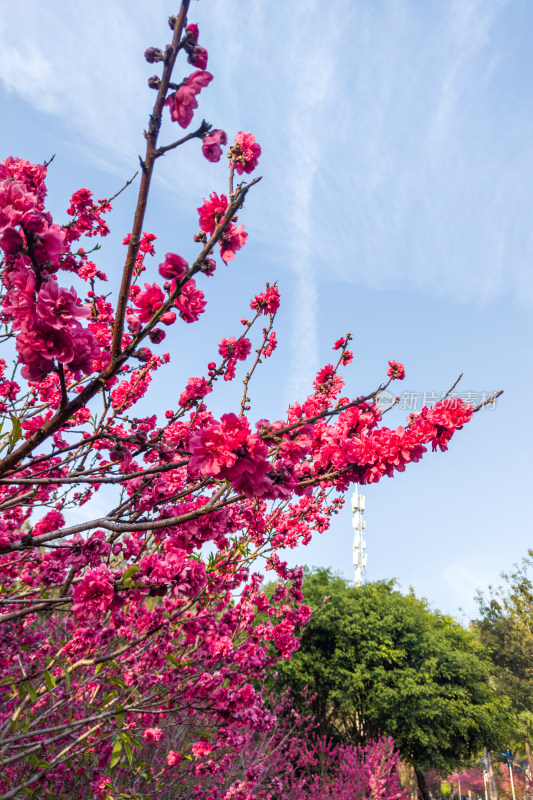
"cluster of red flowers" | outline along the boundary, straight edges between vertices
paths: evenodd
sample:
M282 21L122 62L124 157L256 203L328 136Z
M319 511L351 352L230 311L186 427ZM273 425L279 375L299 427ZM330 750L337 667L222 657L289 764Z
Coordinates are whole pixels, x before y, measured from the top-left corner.
M91 330L82 326L80 320L90 316L90 306L82 304L74 288L66 289L58 286L56 274L60 269L75 270L76 258L69 250L70 244L82 235L106 234L108 229L101 219L101 213L109 208L94 206L90 192L83 188L72 197L69 213L76 214L73 225L63 228L54 224L50 214L44 211L46 169L23 160L10 157L0 164L0 221L1 243L4 254L3 282L7 290L2 301L3 318L10 321L14 330L19 332L16 338L16 348L23 367L21 374L26 380L39 381L52 371L56 364L64 365L75 379L92 372L94 362L101 353L96 338Z

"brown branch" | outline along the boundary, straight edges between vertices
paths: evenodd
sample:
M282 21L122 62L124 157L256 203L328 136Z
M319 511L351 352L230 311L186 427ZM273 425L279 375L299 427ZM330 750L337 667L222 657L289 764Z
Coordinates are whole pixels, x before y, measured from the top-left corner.
M196 519L212 512L220 510L226 506L246 499L245 494L240 494L210 506L206 505L182 515L154 520L144 520L140 522L116 522L106 517L64 528L34 537L28 536L3 548L0 548L0 554L38 547L45 543L97 528L101 528L116 533L127 533L133 531L139 531L158 530L162 528L171 527Z
M60 381L61 395L60 408L65 408L68 404L68 396L67 392L65 376L63 364L59 363L57 371Z
M123 274L117 307L111 350L112 364L120 355L127 303L129 299L129 291L139 249L151 180L156 157L157 142L160 130L163 110L169 86L171 76L176 59L189 5L189 0L182 0L180 10L174 25L174 32L171 45L167 52L162 77L159 84L157 96L151 116L147 137L146 155L142 164L143 168L137 204Z
M239 416L242 417L246 409L246 404L249 400L248 393L249 385L252 377L259 363L261 363L261 357L268 342L270 333L273 327L275 315L270 314L270 322L268 328L264 330L262 345L256 350L257 356L251 368L248 372L243 382L244 388L243 396L240 409ZM239 341L243 338L244 334L240 337Z
M139 477L143 477L149 475L163 473L187 465L188 461L181 461L179 462L173 462L157 466L131 473L109 477L102 476L86 477L82 474L72 476L37 479L31 478L9 479L0 479L0 485L58 485L74 483L107 483L114 484L119 483ZM108 469L110 464L99 467L98 469ZM26 497L27 493L21 496Z
M449 390L445 394L443 399L446 399L450 395L462 378L464 373L460 373L460 374L454 383Z
M492 395L492 396L475 407L473 413L477 412L486 405L492 403L505 392L503 391L505 390L501 390Z
M203 119L201 126L194 132L188 134L182 138L169 145L158 147L155 151L155 158L158 158L166 153L192 139L197 138L203 139L204 135L212 127Z

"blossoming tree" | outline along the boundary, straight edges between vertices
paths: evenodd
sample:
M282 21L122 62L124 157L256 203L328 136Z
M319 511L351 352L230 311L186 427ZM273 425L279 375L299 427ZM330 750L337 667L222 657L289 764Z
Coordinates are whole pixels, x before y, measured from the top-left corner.
M281 298L277 285L268 285L253 298L237 333L219 341L217 357L188 381L164 418L133 416L132 409L148 392L156 371L172 358L161 347L167 326L193 324L207 306L200 284L217 269L217 256L227 265L246 244L247 233L239 218L245 198L260 178L252 177L262 152L252 133L238 132L229 148L229 188L213 192L200 203L195 255L188 261L173 251L154 260L156 236L143 230L153 173L161 156L199 140L204 158L218 162L228 135L205 122L168 145L159 143L163 118L187 130L193 121L200 94L212 81L197 25L187 23L189 0L183 0L178 15L170 19L172 42L163 49L150 47L144 55L161 73L148 79L157 96L149 120L132 229L123 241L127 248L119 294L111 301L102 287L106 278L87 246L107 235L111 203L82 188L70 198L67 222L55 223L45 206L47 167L11 157L0 164L0 245L2 249L2 320L5 357L0 362L0 527L1 637L0 797L145 797L177 786L169 796L256 797L257 782L252 769L235 788L205 788L204 776L217 773L213 753L237 754L245 736L275 728L275 716L259 691L272 648L285 659L298 647L297 632L312 612L302 603L300 570L289 569L280 554L326 529L350 484L375 482L420 459L429 445L445 451L452 434L472 418L474 407L448 399L411 417L395 431L383 426L375 394L404 375L403 365L389 361L388 381L357 398L344 397L341 370L352 361L349 333L334 344L335 360L318 373L310 396L292 404L284 419L251 421L248 391L256 369L277 348L274 322ZM218 380L233 381L241 362L246 363L241 406L216 419L206 403ZM112 499L106 514L72 525L68 510L84 504L88 510L102 487ZM259 559L283 581L272 599L263 592ZM185 57L193 70L179 84L172 81L177 58Z

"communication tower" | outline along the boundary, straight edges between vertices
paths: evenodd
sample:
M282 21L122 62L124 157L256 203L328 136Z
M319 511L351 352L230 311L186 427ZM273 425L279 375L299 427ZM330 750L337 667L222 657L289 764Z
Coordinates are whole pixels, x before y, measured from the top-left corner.
M365 496L359 493L356 485L352 498L353 526L354 531L353 550L353 559L355 571L355 585L360 587L366 575L366 567L367 563L366 544L364 540L364 532L366 524L363 519L363 515L365 508Z

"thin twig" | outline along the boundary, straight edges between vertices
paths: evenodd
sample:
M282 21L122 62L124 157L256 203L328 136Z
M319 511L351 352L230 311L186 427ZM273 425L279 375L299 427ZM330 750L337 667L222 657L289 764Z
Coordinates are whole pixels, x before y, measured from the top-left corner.
M203 119L201 126L194 132L188 134L182 138L169 145L158 147L155 151L155 159L174 149L188 141L195 138L203 138L205 134L210 127L207 122Z

